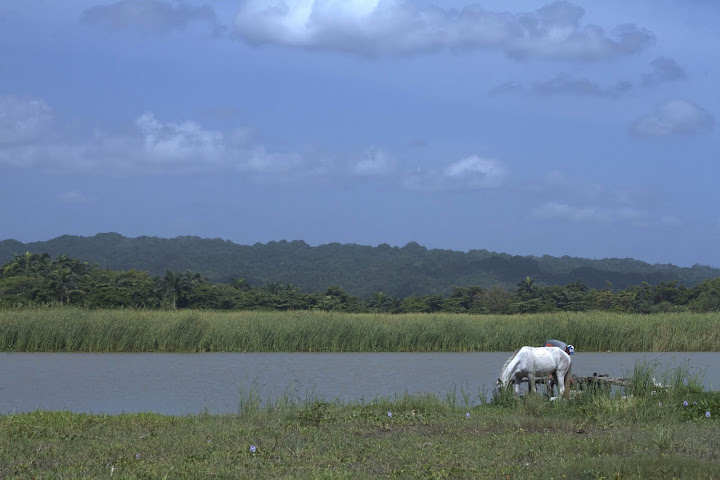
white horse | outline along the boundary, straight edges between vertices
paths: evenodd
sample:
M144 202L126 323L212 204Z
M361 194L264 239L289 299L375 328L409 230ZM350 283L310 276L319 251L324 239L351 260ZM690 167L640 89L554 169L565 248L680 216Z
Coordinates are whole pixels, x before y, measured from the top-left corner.
M504 387L514 380L515 395L519 395L522 378L527 376L530 392L535 392L535 376L543 377L551 374L558 387L560 396L568 396L571 379L571 357L561 349L556 347L536 347L524 346L516 351L505 363L502 368L498 384Z

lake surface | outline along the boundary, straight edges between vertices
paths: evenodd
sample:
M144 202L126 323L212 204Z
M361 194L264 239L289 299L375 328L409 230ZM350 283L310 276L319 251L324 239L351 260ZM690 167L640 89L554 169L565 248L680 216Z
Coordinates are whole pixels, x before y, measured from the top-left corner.
M477 400L491 392L501 367L512 352L484 353L207 353L185 354L155 353L100 354L66 353L0 353L0 413L23 412L39 409L110 414L149 411L172 415L237 412L243 392L254 391L265 401L288 395L301 402L310 399L351 401L372 399L400 394L435 393L442 397L455 391L459 402L464 390ZM702 353L579 353L573 355L573 373L584 377L595 373L626 377L638 360L659 364L657 379L661 379L663 371L685 364L692 374L702 373L704 387L711 390L720 389L720 352Z

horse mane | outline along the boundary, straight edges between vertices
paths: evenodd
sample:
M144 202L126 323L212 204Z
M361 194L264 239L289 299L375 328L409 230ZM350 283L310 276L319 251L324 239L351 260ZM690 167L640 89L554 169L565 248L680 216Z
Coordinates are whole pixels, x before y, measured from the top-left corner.
M517 348L513 353L506 361L503 365L501 369L501 376L503 371L504 373L510 363L515 357L519 351L520 349L521 348Z

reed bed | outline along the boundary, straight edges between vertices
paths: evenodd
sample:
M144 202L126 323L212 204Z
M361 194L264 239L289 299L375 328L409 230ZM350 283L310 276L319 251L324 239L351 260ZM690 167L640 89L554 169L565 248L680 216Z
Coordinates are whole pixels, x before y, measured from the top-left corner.
M511 351L521 345L538 345L548 338L558 338L572 343L583 351L720 351L720 314L675 313L644 315L595 312L518 315L416 314L395 315L305 311L283 312L242 311L234 312L202 311L92 310L66 308L0 309L0 350L43 352L67 351L86 352L357 352Z

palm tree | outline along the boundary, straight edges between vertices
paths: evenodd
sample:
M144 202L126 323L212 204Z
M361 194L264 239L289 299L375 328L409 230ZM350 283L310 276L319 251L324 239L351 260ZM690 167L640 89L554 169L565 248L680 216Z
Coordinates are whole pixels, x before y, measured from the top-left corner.
M6 265L3 269L3 276L14 276L19 275L30 276L36 274L40 274L47 273L50 268L50 255L46 253L40 254L28 252L22 255L15 255L13 260Z
M235 277L231 278L231 284L234 288L238 290L245 291L250 290L251 287L249 283L243 278L233 278Z
M165 277L160 281L159 286L164 298L169 301L173 309L177 309L179 301L183 307L188 303L188 296L195 286L199 284L206 283L208 280L200 274L187 271L183 273L173 272L166 270Z
M78 277L69 267L62 267L54 270L48 275L49 287L54 293L61 304L67 303L69 300L71 292L77 289L77 284L76 282Z
M91 266L86 262L82 262L62 254L57 256L53 263L57 266L69 269L75 274L79 275L83 275L87 273L91 270Z
M537 288L534 284L534 280L528 276L524 280L520 281L517 285L518 289L517 290L518 294L525 296L533 296Z
M181 288L181 278L180 274L172 272L167 269L164 277L159 284L159 287L165 300L170 300L173 309L177 309L177 298Z

